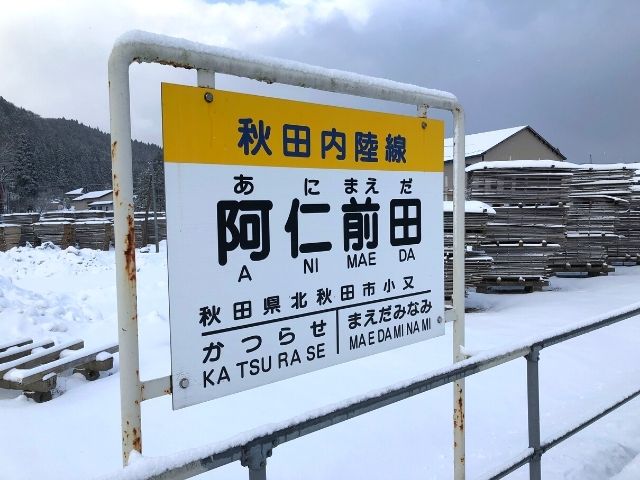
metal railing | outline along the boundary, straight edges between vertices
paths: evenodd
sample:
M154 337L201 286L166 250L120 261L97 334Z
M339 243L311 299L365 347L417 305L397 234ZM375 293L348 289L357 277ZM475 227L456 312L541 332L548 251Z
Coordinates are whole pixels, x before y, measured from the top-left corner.
M275 446L446 384L453 383L453 395L454 479L465 479L464 379L468 376L521 357L527 358L529 429L529 449L487 478L500 478L528 463L533 479L540 479L540 459L543 453L599 418L638 395L634 392L604 411L549 441L540 442L538 363L541 349L639 314L640 304L554 335L505 350L494 350L466 359L460 347L465 344L464 303L464 231L465 179L464 112L456 97L450 93L397 82L229 50L144 32L129 32L118 39L109 58L109 78L114 201L114 220L120 366L122 441L123 464L127 464L131 451L142 452L141 402L171 393L171 377L165 377L142 381L139 374L139 349L138 336L132 165L129 66L134 62L163 64L197 71L197 84L202 87L214 87L215 72L257 80L414 105L420 117L426 116L427 107L452 112L454 131L453 201L454 206L452 346L454 364L420 378L343 403L338 407L325 409L289 423L255 432L248 441L217 447L198 449L197 453L184 453L153 460L153 474L144 471L148 460L140 459L117 474L116 478L178 479L191 477L237 460L249 468L249 479L266 479L266 462Z
M351 95L415 106L418 117L426 118L428 108L450 111L453 118L453 294L452 361L463 361L464 329L464 262L465 158L464 111L458 99L451 93L399 82L216 47L146 32L133 31L124 34L116 41L109 58L108 70L114 203L114 229L116 272L116 291L118 318L118 339L120 347L120 390L123 464L127 464L131 451L143 452L142 419L141 404L146 400L171 393L171 377L157 378L143 382L140 378L137 309L137 288L135 246L129 74L129 67L133 62L162 64L197 71L197 86L214 88L216 72L267 82ZM454 457L453 468L455 480L463 480L465 475L464 394L464 379L455 381L452 401L453 417Z
M147 460L141 459L121 471L116 477L122 479L144 478L150 480L186 479L236 461L249 468L249 480L266 479L267 458L271 456L274 448L282 444L394 403L456 381L522 357L527 360L527 382L529 446L520 455L481 478L495 480L502 478L529 463L530 479L537 480L541 478L541 456L552 448L639 395L640 389L636 389L605 409L598 412L570 428L541 442L540 437L539 368L540 350L640 315L640 304L633 304L626 308L556 332L551 335L505 349L495 349L484 352L452 365L435 371L408 383L395 385L342 404L336 408L327 407L326 411L315 412L300 420L284 423L261 432L257 431L248 441L220 449L215 447L203 454L203 449L198 449L198 454L181 453L161 458L152 458L155 473L144 474Z

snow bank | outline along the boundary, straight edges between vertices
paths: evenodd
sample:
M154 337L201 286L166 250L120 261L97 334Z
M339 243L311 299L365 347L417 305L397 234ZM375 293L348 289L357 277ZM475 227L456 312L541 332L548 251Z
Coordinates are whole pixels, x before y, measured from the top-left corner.
M0 275L0 319L0 338L9 339L20 337L32 337L37 339L52 333L66 332L73 323L94 321L99 315L89 307L77 303L67 295L46 295L33 291L17 287L10 278Z
M637 455L632 461L625 466L625 468L616 475L610 478L610 480L636 480L640 479L640 455Z

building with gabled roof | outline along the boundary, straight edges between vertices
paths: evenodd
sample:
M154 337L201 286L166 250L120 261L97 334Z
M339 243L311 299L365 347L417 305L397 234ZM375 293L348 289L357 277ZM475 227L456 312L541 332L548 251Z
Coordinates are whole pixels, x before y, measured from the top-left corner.
M80 196L81 195L85 193L84 191L84 187L80 187L80 188L75 189L64 193L65 196L74 197Z
M467 166L483 161L534 160L544 159L549 160L563 161L567 158L554 146L528 125L467 135L465 137L465 162ZM448 195L453 187L453 138L446 138L444 142L444 192Z
M113 190L102 190L98 191L94 191L85 193L72 199L71 202L72 207L76 210L86 210L90 208L90 204L100 202L99 204L104 205L103 201L104 202L113 202Z

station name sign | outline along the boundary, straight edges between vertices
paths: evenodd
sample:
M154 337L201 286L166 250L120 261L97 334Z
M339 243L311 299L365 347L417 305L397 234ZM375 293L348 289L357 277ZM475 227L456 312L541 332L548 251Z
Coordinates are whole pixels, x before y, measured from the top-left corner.
M180 408L444 334L442 187L444 123L436 120L321 105L163 83L162 97L167 223L173 407Z

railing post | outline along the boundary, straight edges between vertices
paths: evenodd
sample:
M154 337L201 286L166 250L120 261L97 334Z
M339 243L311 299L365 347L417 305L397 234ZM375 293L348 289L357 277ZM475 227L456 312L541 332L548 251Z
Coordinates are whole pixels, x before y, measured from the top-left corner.
M540 437L540 415L539 392L539 359L540 347L534 346L529 354L525 356L527 363L527 386L528 408L528 425L529 447L535 451L529 464L530 480L541 480L541 464Z
M249 471L249 480L267 480L266 471L267 458L271 456L273 444L269 443L270 444L255 444L248 447L243 450L241 461L242 466L248 467Z

